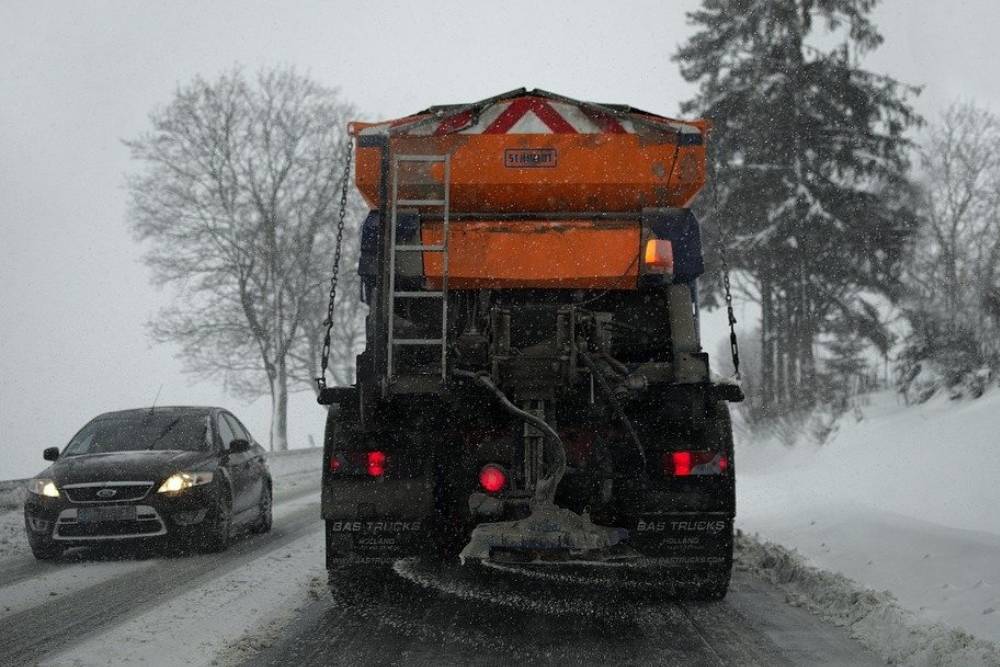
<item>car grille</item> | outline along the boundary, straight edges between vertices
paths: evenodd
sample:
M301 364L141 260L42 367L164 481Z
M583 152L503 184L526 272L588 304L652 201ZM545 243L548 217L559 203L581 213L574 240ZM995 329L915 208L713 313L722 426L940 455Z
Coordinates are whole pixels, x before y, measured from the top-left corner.
M140 505L136 507L135 519L111 521L78 522L78 512L75 508L62 511L56 521L53 538L57 540L110 540L148 537L166 534L166 525L156 510L151 506Z
M65 492L68 499L74 503L108 503L138 501L144 498L153 486L153 482L145 481L141 482L101 482L65 485L61 487Z
M63 538L107 537L139 536L160 533L164 526L158 521L144 521L136 520L134 521L125 521L85 524L62 524L59 528L59 536Z

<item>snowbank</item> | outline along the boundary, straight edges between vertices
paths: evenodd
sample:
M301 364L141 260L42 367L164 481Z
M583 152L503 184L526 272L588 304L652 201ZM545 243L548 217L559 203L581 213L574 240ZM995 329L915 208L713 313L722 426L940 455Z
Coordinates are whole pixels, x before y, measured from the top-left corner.
M24 501L28 479L17 479L0 481L0 510L7 510L20 507Z
M22 510L0 510L0 560L8 558L21 553L27 553L28 547Z
M768 508L785 503L785 498L762 492L761 484L780 487L781 492L825 506L849 500L950 527L1000 534L1000 483L1000 390L995 390L979 399L953 402L942 396L921 405L905 406L893 392L874 393L859 422L849 413L840 420L838 432L823 446L802 445L790 450L775 442L742 442L738 451L741 479L751 492L743 509Z
M848 627L854 637L890 664L960 667L993 666L1000 664L1000 646L940 624L923 624L910 612L901 608L890 592L864 589L842 575L826 572L810 566L799 555L772 543L762 543L741 534L737 538L736 567L753 573L773 583L786 593L790 604L803 606L837 625Z
M832 439L824 446L802 445L790 450L774 442L745 440L738 444L738 526L746 532L795 550L806 564L846 576L864 588L891 591L891 595L861 593L853 586L866 625L881 617L887 627L866 637L882 655L914 664L971 664L959 645L967 639L942 639L943 626L961 629L991 642L1000 642L1000 483L1000 441L996 432L1000 422L1000 390L974 401L952 402L940 397L920 406L902 406L891 392L874 395L860 420L846 415ZM924 647L909 655L901 652L906 643ZM772 576L783 579L781 557ZM847 621L865 642L866 636L854 621ZM943 659L949 651L955 652L957 663ZM889 628L903 635L889 637Z
M321 473L322 448L295 449L282 452L267 453L267 463L274 479L283 478L296 474L312 472L317 474Z

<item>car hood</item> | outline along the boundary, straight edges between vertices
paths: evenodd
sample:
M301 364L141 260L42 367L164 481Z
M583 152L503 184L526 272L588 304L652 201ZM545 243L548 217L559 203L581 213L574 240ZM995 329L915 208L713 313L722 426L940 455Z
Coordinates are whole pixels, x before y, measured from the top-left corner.
M158 481L178 471L211 470L215 467L213 459L209 452L200 452L169 450L140 451L72 456L68 456L54 463L46 472L59 485L89 482L118 481Z

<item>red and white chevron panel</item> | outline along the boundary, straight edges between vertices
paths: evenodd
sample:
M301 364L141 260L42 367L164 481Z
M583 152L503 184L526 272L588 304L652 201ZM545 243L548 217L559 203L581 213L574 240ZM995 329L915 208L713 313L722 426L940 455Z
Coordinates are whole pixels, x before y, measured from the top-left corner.
M363 130L361 134L379 134L387 132L426 136L452 134L584 134L637 133L637 126L627 117L640 115L634 113L619 115L604 113L591 106L578 105L535 95L524 95L451 115L437 122L420 122L430 118L428 114L411 116L374 125ZM662 124L665 132L700 133L698 127L656 116L641 114L645 123L642 131L648 131L648 123Z

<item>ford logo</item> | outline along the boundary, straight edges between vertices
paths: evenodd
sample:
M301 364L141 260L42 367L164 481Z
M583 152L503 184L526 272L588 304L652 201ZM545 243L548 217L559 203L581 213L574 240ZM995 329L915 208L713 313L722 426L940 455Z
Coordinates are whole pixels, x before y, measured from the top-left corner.
M111 498L117 495L117 490L110 488L105 488L97 491L96 496L104 499Z

